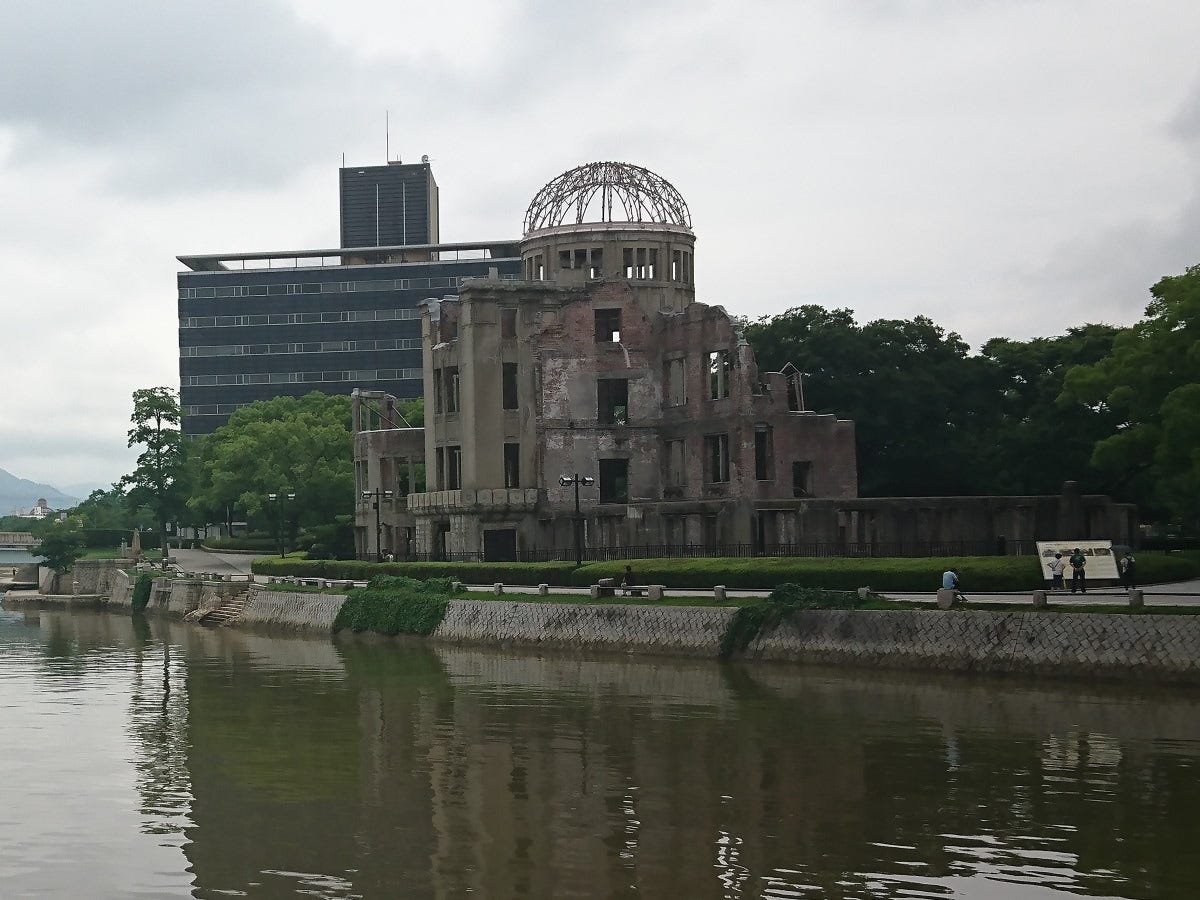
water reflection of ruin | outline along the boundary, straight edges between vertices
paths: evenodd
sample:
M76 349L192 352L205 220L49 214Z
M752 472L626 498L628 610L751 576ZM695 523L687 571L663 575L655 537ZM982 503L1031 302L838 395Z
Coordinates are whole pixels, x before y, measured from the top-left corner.
M306 889L323 896L615 896L743 896L890 897L959 892L964 879L993 878L992 894L1018 896L1031 881L1061 894L1190 897L1200 786L1194 777L1200 734L1197 700L1189 691L1126 691L1075 684L886 675L777 666L723 667L695 662L522 656L422 645L339 645L152 623L145 634L121 617L33 612L24 621L47 647L47 677L66 679L112 663L129 647L137 654L128 728L144 830L181 841L198 897L225 891L274 894Z
M295 669L228 648L222 663L195 662L190 667L190 773L195 797L189 854L199 886L212 890L277 879L378 896L611 896L636 891L649 896L722 896L740 884L749 896L810 885L801 895L831 897L902 895L920 877L933 886L991 871L998 878L1039 878L1076 893L1107 892L1085 873L1114 870L1128 879L1131 895L1184 878L1200 787L1188 776L1194 757L1171 752L1172 741L1200 741L1196 704L1186 694L1128 695L1073 685L1031 689L997 682L913 679L777 668L739 669L692 663L524 657L418 646L338 647L341 667Z

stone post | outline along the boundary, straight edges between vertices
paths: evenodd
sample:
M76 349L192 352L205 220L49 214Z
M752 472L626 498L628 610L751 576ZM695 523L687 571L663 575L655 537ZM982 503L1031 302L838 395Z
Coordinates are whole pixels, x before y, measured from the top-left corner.
M546 583L542 583L538 585L538 595L545 596L549 594L549 585Z
M1047 594L1045 590L1035 590L1032 596L1034 608L1046 608L1048 604L1047 601Z
M727 598L727 591L725 585L716 585L713 587L714 597L717 602L724 602Z
M647 599L651 601L661 601L663 598L664 590L664 586L660 585L649 585L647 588Z
M937 605L939 609L947 610L951 608L954 602L955 592L951 589L942 588L937 590Z
M493 591L495 595L503 595L504 591L504 585L501 583L494 583L493 587Z
M1142 609L1144 606L1143 591L1139 589L1131 589L1128 594L1129 607L1133 609Z

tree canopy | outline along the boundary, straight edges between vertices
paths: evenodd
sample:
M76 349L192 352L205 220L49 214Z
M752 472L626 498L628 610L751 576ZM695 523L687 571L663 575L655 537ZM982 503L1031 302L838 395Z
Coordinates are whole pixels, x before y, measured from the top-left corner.
M353 511L354 493L350 400L344 396L330 396L315 392L302 398L280 397L236 409L226 424L197 443L192 464L193 486L188 505L197 516L212 521L225 520L228 509L237 509L269 528L274 511L267 509L268 495L296 494L294 505L285 513L301 526L327 523Z
M745 331L761 370L779 370L790 361L802 371L807 408L856 421L860 491L865 496L1056 493L1066 479L1076 479L1097 490L1107 484L1090 464L1091 447L1109 425L1106 415L1075 400L1059 399L1066 368L1102 359L1118 329L1090 324L1056 337L1020 341L994 338L975 356L957 333L948 332L925 317L858 324L849 310L806 305L746 325Z
M1124 492L1146 503L1158 504L1178 519L1200 526L1200 266L1193 266L1181 275L1165 276L1150 289L1152 297L1143 320L1115 335L1109 355L1068 371L1062 394L1064 402L1084 403L1105 417L1110 427L1095 445L1091 460L1094 466L1111 477Z
M148 507L153 512L160 536L161 546L166 547L166 524L183 510L185 499L181 477L184 466L184 453L179 426L182 413L175 390L165 387L134 390L128 446L144 445L145 449L139 454L134 471L121 480L129 489L127 496L131 505Z

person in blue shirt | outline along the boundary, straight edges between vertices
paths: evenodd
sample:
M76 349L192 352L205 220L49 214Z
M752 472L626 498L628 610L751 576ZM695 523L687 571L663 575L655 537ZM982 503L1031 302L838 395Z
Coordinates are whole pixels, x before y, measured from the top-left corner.
M965 597L959 590L959 577L956 569L952 568L943 573L942 580L942 588L948 590L954 591L954 598L955 602L966 601Z

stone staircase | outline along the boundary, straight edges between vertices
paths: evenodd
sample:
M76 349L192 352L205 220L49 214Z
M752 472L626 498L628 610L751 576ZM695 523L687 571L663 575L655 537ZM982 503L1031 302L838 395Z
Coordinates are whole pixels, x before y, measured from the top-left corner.
M220 605L201 616L199 622L205 626L216 627L223 627L232 623L240 617L249 601L249 591L247 590L236 595L226 600Z

